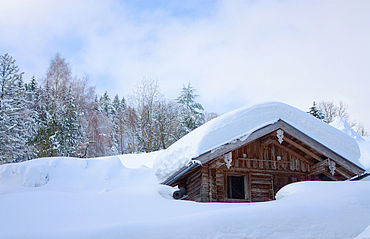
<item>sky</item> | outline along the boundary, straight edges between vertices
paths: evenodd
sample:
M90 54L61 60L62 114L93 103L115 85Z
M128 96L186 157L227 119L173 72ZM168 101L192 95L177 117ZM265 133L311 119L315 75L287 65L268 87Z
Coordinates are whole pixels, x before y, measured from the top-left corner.
M114 0L99 1L87 0L2 0L0 7L0 54L8 53L14 57L27 79L34 75L41 81L51 60L58 52L70 63L73 74L80 77L87 75L99 94L107 91L112 95L126 96L132 93L138 82L144 79L156 80L163 94L170 99L175 99L183 86L190 82L199 96L198 100L207 111L221 114L243 106L269 101L281 101L307 111L314 101L343 101L348 107L351 119L360 122L370 131L370 1L313 0L307 1L278 0L274 1L249 1L227 0L221 1L199 0L153 0L149 1L141 0L124 1Z

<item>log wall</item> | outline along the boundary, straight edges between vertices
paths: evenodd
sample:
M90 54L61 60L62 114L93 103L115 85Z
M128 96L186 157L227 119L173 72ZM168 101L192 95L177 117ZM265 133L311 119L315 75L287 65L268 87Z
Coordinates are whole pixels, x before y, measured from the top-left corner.
M268 135L232 151L232 160L231 167L227 167L223 156L214 159L196 169L181 180L178 184L186 188L189 201L190 200L205 202L241 202L243 201L252 202L273 200L278 190L289 183L308 180L319 180L324 178L328 180L342 180L346 172L342 168L342 175L330 176L327 171L327 164L320 154L316 154L308 149L305 148L306 153L292 146L292 144L296 146L299 144L286 137L287 142L279 143L276 139L276 133ZM245 179L245 187L246 195L245 199L231 199L227 197L227 176L243 176ZM317 175L316 172L320 173L324 172L326 174Z

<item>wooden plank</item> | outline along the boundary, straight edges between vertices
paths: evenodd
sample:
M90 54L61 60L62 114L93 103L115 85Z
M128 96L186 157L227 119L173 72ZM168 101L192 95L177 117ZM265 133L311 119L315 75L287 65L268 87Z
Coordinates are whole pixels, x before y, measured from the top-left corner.
M330 179L334 181L338 181L338 178L337 178L329 173L330 172L324 172L323 174Z
M271 185L272 183L272 182L265 180L252 180L251 183L254 184L258 184Z
M282 148L280 149L288 151L289 154L291 154L296 157L300 159L300 160L305 162L309 164L311 164L314 162L311 162L305 158L303 157L299 154L285 146L281 144L279 144L276 142L274 142L273 145L278 148Z
M316 141L303 133L300 131L291 126L287 123L281 120L279 120L281 128L289 134L294 136L296 138L302 142L303 142L308 146L321 153L326 157L332 159L337 163L348 170L358 175L364 172L364 169L361 168L350 161L344 158Z
M339 168L336 168L336 172L337 172L343 176L348 179L352 178L352 177L356 175L353 174L351 175L346 172L344 172L346 171Z
M264 193L269 194L271 190L271 188L267 189L256 188L252 188L251 191L253 193Z
M318 156L317 155L313 153L309 150L305 148L301 145L295 142L287 137L284 137L284 141L285 141L290 144L292 145L304 153L310 156L318 161L322 161L323 159Z
M247 139L243 140L237 140L232 143L228 143L223 146L216 149L203 154L196 158L203 163L205 163L224 154L247 144L254 141L259 138L268 134L275 131L280 128L284 130L288 134L293 136L302 142L303 142L309 147L321 153L326 157L333 159L337 163L346 169L355 174L360 174L364 172L364 170L351 162L345 159L329 149L319 143L283 121L279 120L278 122L269 125L257 130L250 135ZM247 150L253 151L252 148L247 147ZM253 156L249 153L248 151L248 156ZM258 166L253 165L254 169ZM286 138L283 139L286 140Z
M260 129L254 132L246 139L241 141L242 140L237 140L232 143L228 143L221 147L215 150L207 152L197 157L196 159L201 161L203 163L207 162L217 157L249 143L269 133L278 129L279 128L279 124L275 123L276 124L271 124ZM252 150L251 147L250 150Z
M327 158L326 160L324 160L320 162L315 164L316 165L311 166L311 169L312 173L313 173L318 170L325 167L325 168L329 166L329 162Z

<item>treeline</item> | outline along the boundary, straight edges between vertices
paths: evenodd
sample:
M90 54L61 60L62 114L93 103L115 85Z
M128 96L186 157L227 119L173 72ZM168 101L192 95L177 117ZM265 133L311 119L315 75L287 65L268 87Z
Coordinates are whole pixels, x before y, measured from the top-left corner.
M350 127L360 135L363 136L367 136L369 135L365 128L362 124L357 122L350 119L350 115L348 112L348 106L341 101L337 104L331 101L322 101L317 104L314 100L313 105L312 105L307 113L309 113L315 117L329 124L333 122L337 116L338 117L343 118L348 123Z
M23 79L23 74L12 57L5 53L0 60L0 153L0 163L18 162L38 157L63 156L86 157L93 157L138 152L149 152L164 149L180 138L216 115L205 113L201 104L197 102L195 91L190 84L184 86L177 99L172 101L167 99L160 93L158 85L155 81L145 80L139 83L133 95L127 100L116 95L112 100L106 91L100 98L95 92L95 88L89 85L87 77L81 78L73 77L69 65L64 58L57 54L51 61L44 79L36 80L34 76L26 84Z

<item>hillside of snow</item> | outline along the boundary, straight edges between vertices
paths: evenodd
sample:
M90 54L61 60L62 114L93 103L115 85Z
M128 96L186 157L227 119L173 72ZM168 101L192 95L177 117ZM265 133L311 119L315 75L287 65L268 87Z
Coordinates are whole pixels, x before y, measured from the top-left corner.
M256 130L268 125L276 122L280 119L284 121L315 140L330 149L347 159L360 166L359 160L360 154L360 150L355 140L344 132L333 127L305 112L289 105L278 102L271 102L257 105L250 107L243 107L220 116L208 122L194 130L173 144L155 161L154 166L158 178L163 181L178 170L186 165L193 159L200 155L232 141L239 139L245 139Z
M158 162L170 162L167 158L175 153L188 157L195 152L200 152L209 146L196 147L195 143L218 136L213 134L206 136L207 131L221 126L219 133L231 128L227 118L244 115L243 110L233 112L198 131L199 136L193 135L179 141L195 140L193 146L177 144L171 149L145 154L135 154L89 159L67 158L42 158L20 163L0 165L0 238L24 239L62 238L81 239L150 238L193 239L204 238L213 239L370 239L370 176L359 182L348 181L342 182L304 182L289 184L280 190L275 201L256 203L199 203L181 200L174 200L171 196L175 188L158 184L162 178L157 178ZM370 170L370 138L357 135L344 120L338 119L331 124L343 133L330 126L326 126L327 134L323 139L332 133L345 143L355 143L359 165ZM243 137L233 128L228 136ZM288 121L286 116L286 121L294 126L294 121ZM300 126L311 123L310 119ZM318 123L314 120L311 127ZM312 134L321 132L313 130ZM180 150L191 150L185 153ZM341 149L349 153L349 149ZM248 132L254 129L252 125Z
M219 203L200 203L170 199L174 189L167 186L159 185L153 171L150 167L152 161L157 157L161 157L162 151L150 154L127 155L94 159L58 158L43 158L21 163L0 166L0 238L49 238L90 238L102 238L107 239L120 238L180 238L201 238L218 239L222 238L265 239L293 238L338 239L369 238L361 235L368 235L368 227L370 223L370 182L307 182L291 184L279 191L276 201L260 203L239 203L235 204Z
M358 160L357 165L361 166L363 168L368 171L370 171L370 137L368 136L361 136L351 128L347 121L340 117L338 117L334 119L334 120L330 125L341 131L352 138L356 141L360 150L360 156Z

